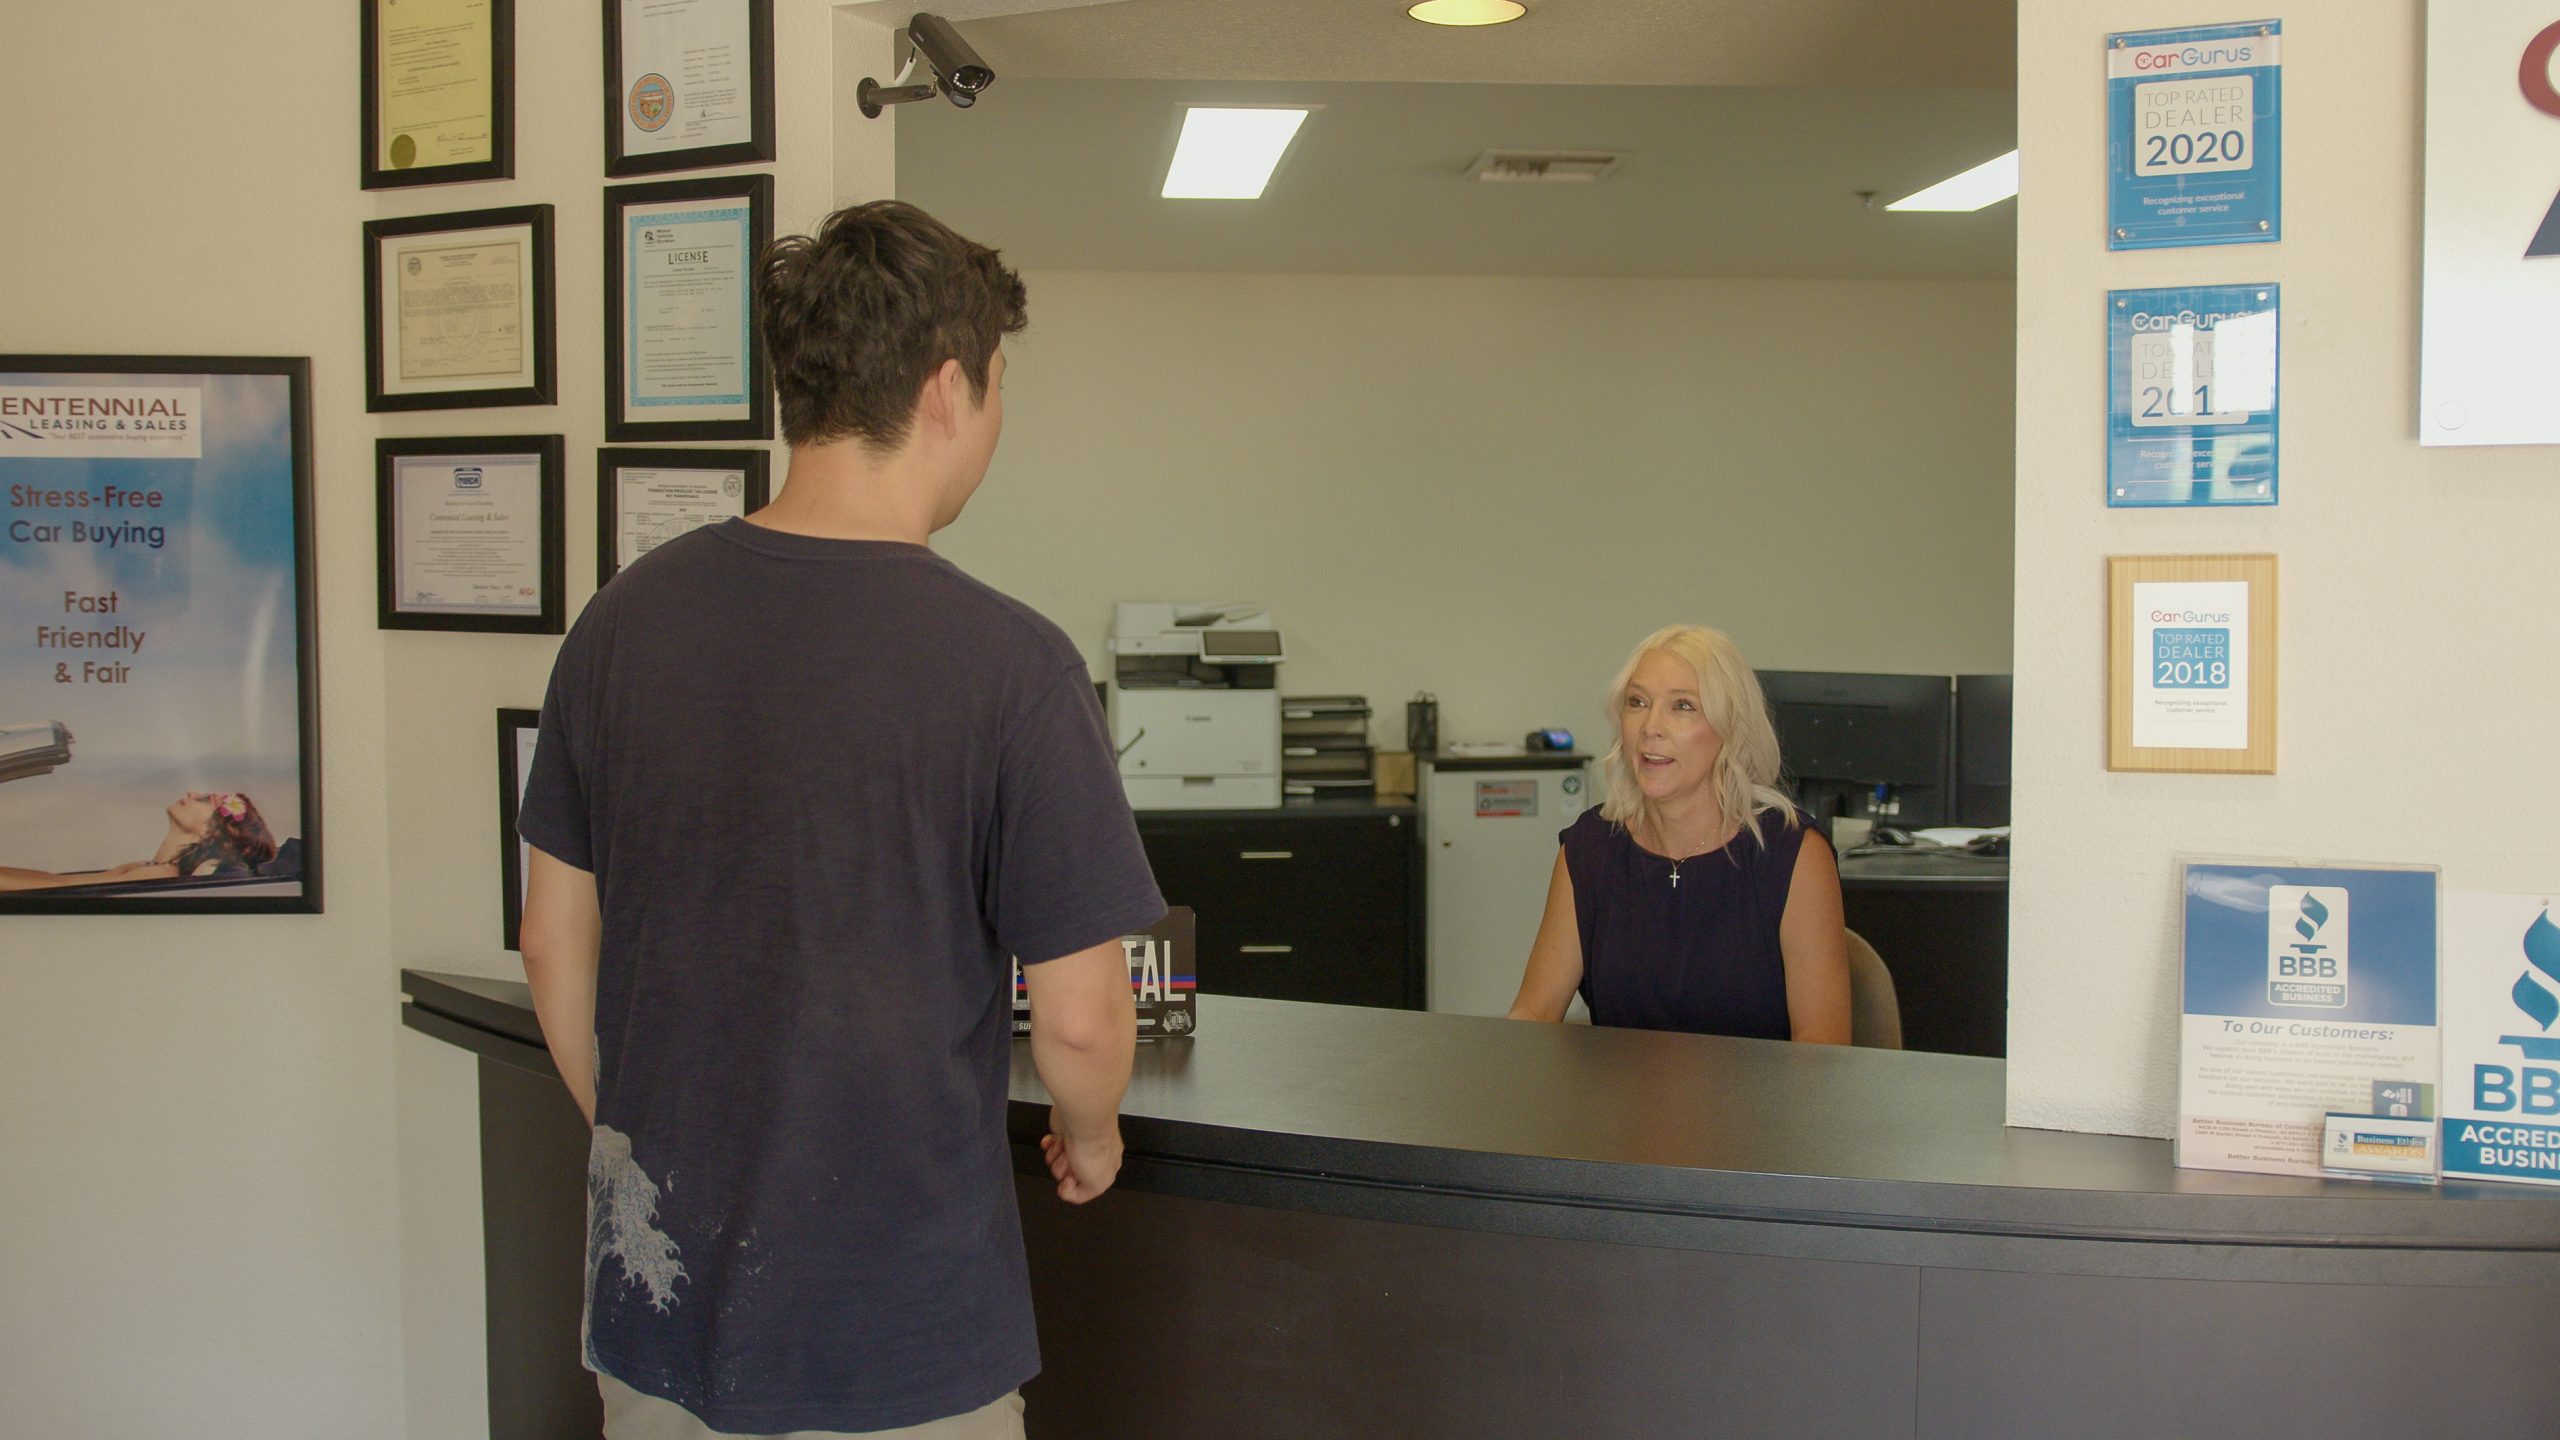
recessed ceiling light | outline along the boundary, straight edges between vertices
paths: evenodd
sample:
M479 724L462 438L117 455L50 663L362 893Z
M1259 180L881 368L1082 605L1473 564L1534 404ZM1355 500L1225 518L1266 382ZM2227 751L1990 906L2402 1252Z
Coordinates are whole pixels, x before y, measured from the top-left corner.
M1164 198L1259 199L1281 157L1310 111L1304 109L1190 107L1161 193Z
M1484 26L1505 23L1520 18L1525 12L1525 5L1518 0L1424 0L1408 8L1408 16L1428 23L1447 26Z
M2017 195L2019 187L2019 151L2013 150L1888 205L1890 211L1973 212Z

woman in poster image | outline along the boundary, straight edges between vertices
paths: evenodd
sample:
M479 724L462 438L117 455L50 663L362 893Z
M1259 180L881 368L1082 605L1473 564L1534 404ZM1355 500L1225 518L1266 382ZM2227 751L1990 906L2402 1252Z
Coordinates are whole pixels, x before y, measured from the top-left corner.
M1851 1038L1850 983L1838 868L1828 843L1776 787L1780 761L1775 731L1755 675L1727 636L1708 628L1675 624L1644 639L1607 691L1616 740L1601 762L1603 800L1563 831L1545 910L1510 1017L1555 1023L1578 992L1596 1024L1847 1045Z
M166 808L167 829L150 860L124 863L102 871L60 873L0 866L0 892L186 878L215 873L250 870L275 858L279 847L255 805L245 794L190 791Z

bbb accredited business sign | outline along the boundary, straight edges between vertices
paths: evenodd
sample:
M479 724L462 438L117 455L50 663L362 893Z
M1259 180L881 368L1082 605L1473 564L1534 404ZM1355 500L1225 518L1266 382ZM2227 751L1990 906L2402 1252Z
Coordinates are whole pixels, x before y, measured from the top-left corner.
M2281 24L2267 21L2111 35L2107 52L2109 124L2109 248L2119 250L2276 241L2281 237Z
M2183 866L2183 1008L2176 1162L2179 1166L2311 1176L2323 1173L2324 1135L2331 1115L2422 1121L2433 1118L2440 1057L2438 1028L2439 876L2432 867L2310 866L2197 860Z
M2560 0L2436 0L2428 6L2422 343L2418 432L2425 445L2560 444L2560 221Z
M2560 1185L2560 925L2552 917L2553 895L2455 894L2448 899L2444 1021L2443 1173L2447 1176Z

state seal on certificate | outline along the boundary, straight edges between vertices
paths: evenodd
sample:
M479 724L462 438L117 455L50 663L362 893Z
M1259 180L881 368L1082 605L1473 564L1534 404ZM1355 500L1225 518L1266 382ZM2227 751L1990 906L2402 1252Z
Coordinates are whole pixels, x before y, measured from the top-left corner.
M617 177L771 162L775 159L773 0L605 0L606 175Z

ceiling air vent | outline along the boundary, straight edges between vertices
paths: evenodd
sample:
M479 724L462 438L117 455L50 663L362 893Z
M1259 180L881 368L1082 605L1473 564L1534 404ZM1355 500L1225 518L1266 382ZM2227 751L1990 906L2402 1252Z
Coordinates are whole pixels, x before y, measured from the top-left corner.
M1541 150L1489 150L1475 160L1466 173L1469 177L1485 182L1589 183L1611 174L1625 158L1624 152Z

